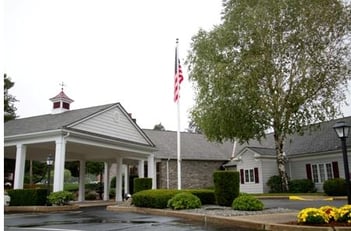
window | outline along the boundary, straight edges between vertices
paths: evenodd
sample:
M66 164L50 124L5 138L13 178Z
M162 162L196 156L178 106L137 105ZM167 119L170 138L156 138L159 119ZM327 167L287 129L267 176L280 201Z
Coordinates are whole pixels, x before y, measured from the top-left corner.
M312 172L312 179L314 183L322 183L326 181L326 180L333 179L333 172L332 163L322 163L320 164L311 164Z
M68 109L69 111L70 106L71 105L65 102L63 102L63 107L64 109Z
M241 184L248 183L259 183L259 177L258 168L255 168L251 169L240 169L240 172Z
M53 107L54 109L59 108L60 108L60 102L54 102Z

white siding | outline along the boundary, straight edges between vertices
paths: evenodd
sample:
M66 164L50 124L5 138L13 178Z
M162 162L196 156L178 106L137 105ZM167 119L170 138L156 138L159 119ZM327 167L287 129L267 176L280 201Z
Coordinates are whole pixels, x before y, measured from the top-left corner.
M270 189L271 188L267 186L267 183L271 176L277 175L279 174L278 171L277 167L276 160L275 158L271 159L262 159L262 177L263 191L264 193L268 193Z
M146 140L138 130L132 123L128 115L127 115L118 107L114 107L109 110L95 116L73 126L73 128L107 136L139 143L148 144L147 140Z
M240 192L249 193L263 193L262 174L262 164L260 160L254 158L254 154L250 151L246 150L242 155L241 157L241 161L238 162L237 168L240 173L240 169L251 169L258 168L259 178L259 183L251 182L246 182L243 184L240 183Z
M307 179L306 164L323 164L327 163L338 162L339 176L341 178L345 178L344 167L343 163L342 154L337 153L335 154L329 154L327 155L317 154L311 157L297 158L295 158L289 161L289 165L292 170L290 171L290 175L291 179ZM323 192L323 183L315 183L315 186L319 192ZM350 164L350 156L348 156L349 158L349 166Z

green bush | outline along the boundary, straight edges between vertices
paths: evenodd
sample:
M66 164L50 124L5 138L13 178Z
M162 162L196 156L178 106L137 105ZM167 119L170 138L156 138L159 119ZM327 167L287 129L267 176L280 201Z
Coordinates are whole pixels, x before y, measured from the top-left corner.
M167 208L168 202L171 198L181 191L177 190L157 189L155 190L144 190L133 194L132 196L133 200L133 204L138 207L157 208L164 209L162 208Z
M65 183L64 186L64 191L66 191L75 192L79 190L79 184L77 183Z
M48 201L52 204L57 205L64 205L68 203L69 201L74 199L74 194L72 192L64 191L57 191L59 192L55 192L51 193L48 197Z
M215 196L216 203L219 205L228 206L230 206L235 198L238 197L239 193L240 182L239 181L239 172L235 171L215 171L213 175L214 182L215 188L214 192Z
M214 204L216 203L215 200L214 190L212 189L189 189L187 190L183 190L181 191L188 192L189 192L196 196L200 199L202 204Z
M177 210L184 209L193 209L201 207L202 204L201 203L200 199L196 196L188 192L181 192L172 197L168 202L167 207Z
M232 204L232 208L235 210L248 211L258 211L263 210L264 205L263 204L260 200L251 195L241 195L234 200Z
M271 176L267 182L267 186L270 188L269 192L272 193L279 193L283 192L282 185L282 181L280 176L274 175L275 176Z
M112 179L110 181L110 188L116 188L116 176L112 177Z
M95 191L91 191L87 193L86 192L85 199L86 200L96 200L97 194Z
M152 178L134 178L134 187L133 192L136 193L144 190L148 190L152 188Z
M10 206L26 206L41 205L45 205L47 201L46 199L47 195L47 189L16 189L14 190L8 190L7 192L11 199L10 204Z
M323 189L325 193L329 196L345 196L346 194L346 182L344 179L340 178L336 178L334 179L326 180L323 185Z
M289 181L289 192L296 193L311 193L316 192L315 184L310 180L308 179L295 179L297 180L293 180Z
M109 194L109 198L115 198L116 195L115 190L114 188L111 188Z

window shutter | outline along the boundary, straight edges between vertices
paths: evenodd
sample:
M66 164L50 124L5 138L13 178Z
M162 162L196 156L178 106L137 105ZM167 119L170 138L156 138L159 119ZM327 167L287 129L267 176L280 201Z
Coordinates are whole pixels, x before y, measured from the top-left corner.
M241 184L244 184L245 180L244 179L244 170L242 169L240 169L240 176Z
M339 178L339 175L338 162L334 161L336 162L332 162L333 174L334 178Z
M306 171L307 179L312 180L312 179L311 164L306 164Z
M258 168L254 168L254 169L255 183L259 183L259 175Z

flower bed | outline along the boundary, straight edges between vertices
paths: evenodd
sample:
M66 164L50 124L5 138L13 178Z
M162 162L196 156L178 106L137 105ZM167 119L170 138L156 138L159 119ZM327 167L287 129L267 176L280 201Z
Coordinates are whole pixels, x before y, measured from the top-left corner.
M297 216L297 222L298 224L307 225L330 225L330 224L334 226L351 226L351 205L345 205L339 208L338 208L331 206L323 206L319 208L306 208L300 211Z

